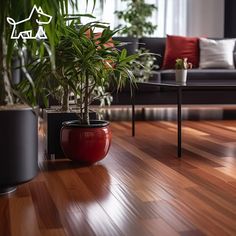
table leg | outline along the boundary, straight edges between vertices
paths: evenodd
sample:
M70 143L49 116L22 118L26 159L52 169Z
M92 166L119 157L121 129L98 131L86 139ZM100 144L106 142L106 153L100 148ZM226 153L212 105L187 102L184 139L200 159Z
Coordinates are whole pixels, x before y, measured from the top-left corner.
M132 99L131 97L132 103L132 135L134 138L135 134L135 95L133 90Z
M183 88L179 87L177 93L178 93L177 96L177 124L178 144L177 151L178 149L178 157L181 157L182 155L182 112L181 108L182 104L182 89Z

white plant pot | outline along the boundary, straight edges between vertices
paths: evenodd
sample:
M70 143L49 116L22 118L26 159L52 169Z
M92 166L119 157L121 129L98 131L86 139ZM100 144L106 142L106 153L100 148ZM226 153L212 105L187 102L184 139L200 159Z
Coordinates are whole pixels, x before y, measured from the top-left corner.
M177 83L186 83L187 79L187 69L178 69L180 70L176 70L175 77Z

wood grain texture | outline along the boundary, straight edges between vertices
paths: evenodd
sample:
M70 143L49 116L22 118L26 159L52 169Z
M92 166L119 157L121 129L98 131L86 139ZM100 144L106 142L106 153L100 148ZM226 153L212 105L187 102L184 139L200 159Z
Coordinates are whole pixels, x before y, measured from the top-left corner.
M33 181L19 186L16 192L8 196L0 197L0 235L7 236L62 236L66 235L79 236L108 235L147 236L151 235L158 236L190 236L210 235L214 236L229 235L236 235L236 121L183 121L183 159L176 158L176 145L177 141L176 128L176 123L163 121L137 122L136 138L131 137L131 122L112 122L113 139L111 149L106 159L92 166L81 166L66 159L52 161L40 160L40 173Z
M6 196L2 197L4 196L0 197L0 235L11 235L11 228L10 211L9 200Z

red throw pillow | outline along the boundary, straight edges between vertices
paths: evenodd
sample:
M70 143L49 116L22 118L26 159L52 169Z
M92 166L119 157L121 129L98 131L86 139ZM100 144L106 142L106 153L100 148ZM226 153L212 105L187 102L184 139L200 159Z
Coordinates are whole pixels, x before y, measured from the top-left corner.
M191 37L175 36L167 35L165 53L163 62L162 69L174 69L175 64L175 60L178 58L188 58L188 62L192 63L194 69L195 68L199 67L199 38L195 37Z

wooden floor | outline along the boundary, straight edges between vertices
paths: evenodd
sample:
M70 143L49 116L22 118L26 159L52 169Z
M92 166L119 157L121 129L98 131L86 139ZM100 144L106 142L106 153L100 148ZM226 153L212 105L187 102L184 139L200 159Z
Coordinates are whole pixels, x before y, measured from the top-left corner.
M106 236L122 235L133 236L144 236L155 235L159 236L190 235L236 235L236 121L183 121L183 156L181 160L176 157L176 127L174 122L154 121L156 122L137 122L137 136L133 139L130 134L130 122L112 122L113 139L110 151L106 159L91 167L82 167L74 164L67 160L61 160L53 162L45 161L40 162L40 174L32 181L20 186L16 192L8 197L0 197L0 236L35 236L42 235L51 236L62 235L87 236L91 235Z

